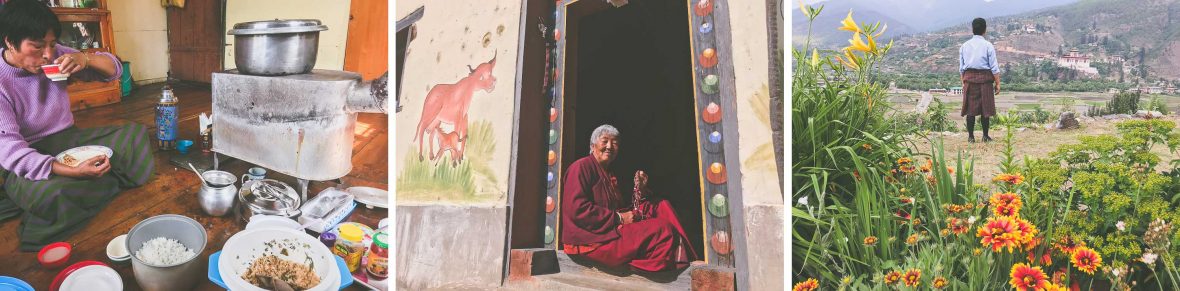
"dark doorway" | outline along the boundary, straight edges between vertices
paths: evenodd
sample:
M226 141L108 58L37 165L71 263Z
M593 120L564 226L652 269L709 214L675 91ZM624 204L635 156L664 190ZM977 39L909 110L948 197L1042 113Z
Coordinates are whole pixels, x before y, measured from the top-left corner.
M205 83L210 83L213 72L222 70L225 32L224 25L224 0L218 0L213 1L189 1L185 8L167 7L168 40L171 77L181 80Z
M571 17L568 21L577 23L577 28L569 31L567 46L568 58L576 58L566 68L562 164L564 169L575 160L588 155L591 132L601 124L611 124L620 130L620 155L611 168L628 202L633 184L632 179L636 170L643 170L650 175L652 189L658 197L669 200L673 205L699 257L703 257L703 229L700 166L695 124L695 102L693 93L690 40L687 5L684 1L654 0L650 1L633 1L621 8L612 8L580 17Z

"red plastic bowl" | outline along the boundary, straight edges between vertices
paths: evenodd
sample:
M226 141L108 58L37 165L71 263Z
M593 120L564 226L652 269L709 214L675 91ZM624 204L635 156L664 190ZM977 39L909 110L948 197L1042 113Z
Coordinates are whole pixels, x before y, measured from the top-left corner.
M58 242L47 245L41 249L37 256L38 262L43 266L47 268L56 268L61 266L68 262L70 257L72 253L72 247L69 243L63 242ZM46 254L49 250L55 249L63 246L66 250L66 254L61 258L57 260L53 261L47 261L43 259Z

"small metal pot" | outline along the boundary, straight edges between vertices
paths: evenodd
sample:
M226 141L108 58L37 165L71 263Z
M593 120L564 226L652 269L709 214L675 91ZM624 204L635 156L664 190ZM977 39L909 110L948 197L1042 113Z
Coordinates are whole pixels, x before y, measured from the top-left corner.
M318 20L309 19L293 20L277 20L248 22L235 24L227 34L234 35L234 57L237 68L240 72L250 75L277 76L283 75L302 74L310 72L315 64L318 47L319 32L329 29Z
M302 202L298 193L291 187L285 183L270 179L263 179L259 180L252 180L244 183L239 191L239 219L246 223L253 215L264 215L286 217L297 221L301 213L300 209Z
M229 212L234 205L235 199L238 191L234 184L237 180L236 176L228 172L212 170L201 173L201 175L206 182L202 186L198 193L198 201L203 211L208 214L214 216L222 216Z

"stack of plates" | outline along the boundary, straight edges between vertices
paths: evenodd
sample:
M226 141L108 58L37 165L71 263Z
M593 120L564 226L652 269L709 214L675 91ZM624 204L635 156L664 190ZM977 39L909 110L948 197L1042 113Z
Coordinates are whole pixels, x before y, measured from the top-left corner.
M83 261L74 264L66 268L57 275L51 285L50 291L72 291L76 290L81 291L103 291L110 290L114 291L123 290L123 283L121 277L115 270L100 262L96 261Z

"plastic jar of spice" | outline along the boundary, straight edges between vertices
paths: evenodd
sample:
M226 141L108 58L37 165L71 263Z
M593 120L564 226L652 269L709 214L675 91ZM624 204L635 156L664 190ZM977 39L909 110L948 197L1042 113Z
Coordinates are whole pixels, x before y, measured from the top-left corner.
M369 249L367 271L370 276L377 279L384 279L388 277L388 243L386 242L388 239L388 234L384 232L379 232L372 236L372 243Z
M350 224L342 224L339 229L340 234L333 249L334 254L343 258L350 273L355 272L360 266L361 258L365 251L365 246L363 243L363 238L364 232L357 226Z

